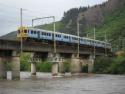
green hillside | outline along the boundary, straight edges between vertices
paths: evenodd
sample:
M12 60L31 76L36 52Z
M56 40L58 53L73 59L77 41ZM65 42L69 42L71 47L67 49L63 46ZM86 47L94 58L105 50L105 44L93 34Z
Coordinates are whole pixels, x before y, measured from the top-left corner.
M53 26L54 28L53 23L49 23L51 24L48 24L36 26L36 28L42 29L49 30L53 31L53 29L54 31ZM56 23L55 21L56 31L58 31L61 25L61 22L59 21L57 22Z
M69 11L65 12L63 17L62 17L61 21L57 22L56 23L56 31L72 34L76 35L77 33L77 24L76 24L78 17L80 20L80 36L88 37L93 38L93 32L95 27L96 33L96 39L103 40L105 40L105 36L108 42L109 41L115 49L121 49L125 48L125 0L109 0L109 1L101 5L97 5L92 7L83 7L70 9ZM50 24L43 25L41 26L37 26L38 28L42 28L48 30L53 30L53 25L52 23ZM106 37L105 35L106 33Z
M120 43L124 41L119 39L121 39L125 38L125 6L122 7L113 12L112 14L105 17L104 16L104 20L103 24L99 25L101 26L98 26L96 30L98 31L96 31L97 33L97 38L100 39L98 36L104 36L105 32L107 36L107 40L108 40L114 45L112 46L116 46L114 44L118 45L119 49L120 48L123 46L125 46Z

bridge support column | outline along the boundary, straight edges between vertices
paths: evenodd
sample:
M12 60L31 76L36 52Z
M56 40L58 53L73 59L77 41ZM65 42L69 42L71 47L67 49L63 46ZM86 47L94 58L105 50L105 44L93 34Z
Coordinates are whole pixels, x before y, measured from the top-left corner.
M89 56L88 65L88 73L92 73L93 72L94 64L94 56L92 55Z
M59 73L65 74L63 73L65 73L64 66L64 62L59 62Z
M61 59L60 54L56 53L48 53L48 59L51 64L52 62L52 75L54 76L58 75L59 63L62 62L62 57Z
M72 75L74 73L80 73L81 71L81 63L79 58L76 58L78 57L73 54L71 58L71 71Z
M20 79L20 59L16 51L13 51L12 56L13 56L11 60L12 62L12 78L13 80L17 80Z
M36 75L36 63L35 62L31 62L31 75L34 76Z
M4 58L2 57L0 57L0 79L7 79L7 74L5 66Z
M54 76L58 75L58 63L53 63L52 66L52 76Z

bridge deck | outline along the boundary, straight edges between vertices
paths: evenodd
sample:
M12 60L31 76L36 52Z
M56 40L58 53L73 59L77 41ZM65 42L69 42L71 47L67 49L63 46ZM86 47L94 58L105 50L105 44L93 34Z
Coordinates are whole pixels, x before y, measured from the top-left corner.
M53 44L44 43L40 42L39 43L29 42L23 42L23 51L26 52L53 52ZM10 40L0 39L0 50L13 50L20 51L20 41L14 40ZM77 45L70 45L64 44L62 45L57 45L57 52L60 53L77 53ZM94 47L83 45L81 46L80 47L80 54L92 54L94 51ZM98 55L103 54L105 53L105 49L103 48L95 48L96 50L96 54ZM106 50L109 52L109 49Z

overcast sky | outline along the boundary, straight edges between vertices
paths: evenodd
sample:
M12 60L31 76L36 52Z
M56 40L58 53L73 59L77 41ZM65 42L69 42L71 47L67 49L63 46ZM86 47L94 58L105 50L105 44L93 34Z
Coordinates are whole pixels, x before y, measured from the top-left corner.
M0 0L0 26L1 30L0 31L0 35L2 35L12 31L16 30L17 26L19 26L20 22L20 17L19 13L20 15L19 9L22 8L26 10L24 11L23 12L24 15L23 18L24 21L22 22L26 25L30 25L31 23L31 19L35 17L53 16L57 17L56 18L56 20L60 20L62 18L64 11L66 11L70 9L75 7L86 6L92 6L98 4L102 4L100 3L104 2L108 0Z

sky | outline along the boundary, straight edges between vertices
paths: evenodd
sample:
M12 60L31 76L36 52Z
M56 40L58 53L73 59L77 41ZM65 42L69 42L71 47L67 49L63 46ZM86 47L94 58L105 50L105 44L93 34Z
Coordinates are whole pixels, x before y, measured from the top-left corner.
M19 27L20 23L20 8L23 8L23 25L27 26L31 26L31 19L38 17L56 16L56 21L60 20L63 16L63 14L64 12L69 10L69 9L78 7L83 6L92 6L98 4L100 4L108 0L0 0L0 31L0 35L3 35L7 33L15 30ZM40 24L42 24L52 22L52 19L44 19L44 20L36 22L35 25Z

